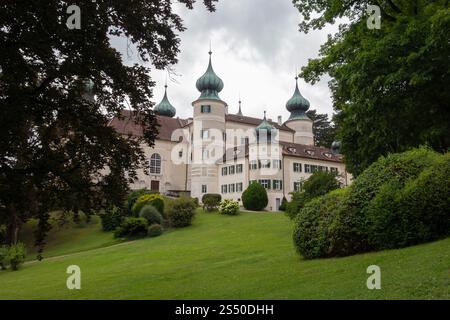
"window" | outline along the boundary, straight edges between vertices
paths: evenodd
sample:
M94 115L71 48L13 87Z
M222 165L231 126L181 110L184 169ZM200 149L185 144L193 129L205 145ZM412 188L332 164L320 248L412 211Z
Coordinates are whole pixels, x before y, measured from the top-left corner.
M261 160L261 168L270 168L270 160Z
M316 165L311 165L311 172L315 172L318 171L318 166Z
M256 160L252 160L251 162L250 160L250 170L257 170L258 168L258 162Z
M150 162L150 173L153 174L161 174L161 156L157 153L155 153L151 155Z
M179 158L182 158L183 154L183 151L179 151L178 156L179 154Z
M222 176L228 175L227 174L227 167L223 167L222 170Z
M235 184L230 184L229 183L228 188L229 193L234 193L235 191Z
M277 169L281 169L281 160L273 160L273 168Z
M299 172L303 171L301 169L301 163L293 163L293 171L295 172ZM307 172L306 169L306 164L305 167L305 172Z
M311 171L311 166L308 164L306 164L304 165L305 169L305 173L310 173Z
M338 173L338 168L334 167L330 167L330 171L334 173Z
M238 173L242 173L243 171L243 166L242 164L238 164L237 166L236 164L236 171L237 175Z
M201 138L204 139L208 139L209 137L209 129L204 129L202 130L201 131Z
M202 185L202 193L207 193L207 185Z
M281 190L282 188L282 180L273 180L272 185L274 190Z
M236 192L242 192L243 190L243 183L236 183Z
M299 191L301 187L301 183L299 182L294 182L294 191Z
M228 169L230 175L234 174L235 172L235 166L233 165L234 166L229 166Z
M227 185L225 184L226 185L222 185L221 188L223 194L226 193L227 193Z
M209 157L209 150L205 149L203 149L202 155L202 159L208 159Z
M264 188L269 189L271 188L271 184L269 179L263 179L259 180L259 182Z
M211 111L211 106L209 105L202 105L201 108L201 113L210 113Z
M328 167L324 166L318 166L318 171L324 171L328 172Z

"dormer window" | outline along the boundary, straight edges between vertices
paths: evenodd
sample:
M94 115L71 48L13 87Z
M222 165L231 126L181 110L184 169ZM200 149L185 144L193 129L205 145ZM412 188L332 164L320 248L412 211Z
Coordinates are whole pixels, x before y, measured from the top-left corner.
M288 151L292 153L296 153L296 148L292 147L288 147Z
M323 155L328 158L331 158L332 156L332 154L328 152L324 152Z
M312 150L305 150L305 153L311 156L315 155L314 154L314 151Z

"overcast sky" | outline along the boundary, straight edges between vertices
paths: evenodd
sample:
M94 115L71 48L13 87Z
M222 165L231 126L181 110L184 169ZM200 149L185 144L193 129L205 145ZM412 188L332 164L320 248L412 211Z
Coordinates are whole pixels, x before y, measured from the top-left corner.
M295 68L306 65L308 59L317 57L320 44L325 43L328 33L334 33L337 28L332 26L320 31L303 34L298 31L300 16L290 0L220 0L214 13L207 12L201 0L198 0L193 10L188 10L177 4L176 9L188 30L180 34L181 44L178 64L173 67L176 73L175 81L168 80L168 98L177 110L177 116L184 118L193 116L191 102L200 97L194 83L206 70L208 62L209 41L212 41L212 58L214 71L224 82L224 88L219 95L229 106L229 113L236 113L238 109L239 92L242 100L242 110L245 115L263 118L263 110L267 110L268 117L274 120L281 114L284 122L290 114L285 107L287 100L292 96L295 86ZM302 95L310 101L311 109L315 109L320 113L332 114L332 103L327 83L328 77L312 86L299 79L299 85ZM158 103L164 94L165 71L153 70L151 74L156 84L154 91L154 102ZM114 41L120 52L126 52L126 41ZM124 56L132 62L137 59Z

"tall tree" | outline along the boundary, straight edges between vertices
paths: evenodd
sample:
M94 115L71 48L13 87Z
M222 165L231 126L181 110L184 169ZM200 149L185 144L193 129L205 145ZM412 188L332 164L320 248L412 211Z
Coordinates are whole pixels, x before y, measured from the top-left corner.
M450 32L450 15L449 0L415 0L378 1L334 0L293 0L303 18L299 28L306 32L311 29L318 29L343 17L346 22L341 25L338 33L329 37L328 41L322 45L319 58L310 60L308 65L302 70L302 76L308 81L314 84L323 74L328 74L333 78L330 82L336 115L337 134L342 142L342 150L348 170L357 175L380 156L392 152L400 152L415 146L426 144L439 151L446 151L450 146L450 113L448 109L450 101ZM368 29L366 10L368 5L378 5L381 13L381 29ZM320 14L313 14L317 10Z
M146 162L140 146L140 142L153 143L157 130L151 102L153 82L149 75L150 68L136 64L126 67L119 53L111 46L110 39L113 35L125 37L136 46L139 57L159 69L175 63L180 41L177 33L184 30L181 18L173 12L173 0L107 0L66 2L62 0L10 1L0 2L0 216L0 223L7 226L8 242L16 242L21 225L33 216L40 220L35 242L42 251L45 235L49 228L48 212L55 209L76 213L80 211L89 214L94 210L122 204L128 181L136 176L136 169ZM138 123L145 125L144 137L140 139L119 136L107 123L114 116L119 116L125 107L136 113ZM79 6L81 17L79 30L72 18L77 18L76 8L67 6L72 3ZM195 0L177 0L192 10ZM214 0L203 0L209 11L214 11Z
M330 148L332 143L335 138L335 128L333 124L329 120L327 114L319 114L314 110L310 110L306 112L308 117L313 121L314 145L319 146Z

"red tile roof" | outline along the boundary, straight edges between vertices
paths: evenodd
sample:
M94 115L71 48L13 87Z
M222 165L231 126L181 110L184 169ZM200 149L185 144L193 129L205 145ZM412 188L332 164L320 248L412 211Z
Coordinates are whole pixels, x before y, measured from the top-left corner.
M283 155L288 156L298 157L319 160L337 162L342 162L342 155L334 154L330 149L322 147L311 146L307 145L292 143L280 141L282 148Z
M262 119L244 116L242 116L234 114L226 114L225 117L226 121L242 123L257 126L264 120ZM268 120L269 123L277 129L285 131L294 132L296 132L294 130L288 127L284 124L280 125L278 125L278 123L271 121Z
M124 110L122 114L124 118L120 119L116 117L111 120L110 125L117 130L120 134L130 134L136 136L143 136L143 127L139 124L134 121L135 117L131 111ZM171 141L172 134L176 129L181 128L187 123L187 120L156 115L158 125L159 123L157 139Z

